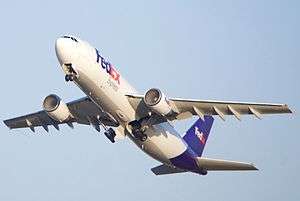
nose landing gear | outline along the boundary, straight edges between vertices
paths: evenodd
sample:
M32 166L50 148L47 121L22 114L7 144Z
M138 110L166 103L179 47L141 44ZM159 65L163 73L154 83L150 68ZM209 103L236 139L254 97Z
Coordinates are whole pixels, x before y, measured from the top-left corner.
M131 131L133 132L131 132L136 139L138 139L143 142L147 140L148 136L143 132L145 131L142 127L141 123L138 121L133 121L128 124L131 126Z
M71 81L75 80L74 79L74 75L72 74L68 74L66 75L65 76L65 80L66 82Z
M66 73L65 77L65 81L67 82L70 81L74 81L74 80L78 75L78 73L73 69L75 68L73 68L71 63L66 63L68 64L63 64L63 68Z

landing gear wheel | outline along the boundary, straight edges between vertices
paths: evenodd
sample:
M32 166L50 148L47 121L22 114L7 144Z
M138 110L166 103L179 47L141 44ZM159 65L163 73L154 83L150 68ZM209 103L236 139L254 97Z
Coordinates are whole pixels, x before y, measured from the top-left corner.
M70 76L69 75L65 75L65 80L66 82L70 81Z
M147 140L148 136L142 132L138 130L133 131L132 133L136 139L138 139L143 142Z
M111 128L108 129L108 130L104 132L105 136L113 143L115 143L115 139L114 139L116 135L115 131Z
M72 74L68 74L66 75L65 76L65 80L66 82L71 81L75 80L74 79L74 75Z
M139 137L142 142L146 141L148 137L147 135L143 134Z
M142 128L142 126L139 121L133 121L128 124L132 127L132 133L135 138L143 142L147 140L148 136L145 134L144 133L145 129Z
M74 75L70 74L72 75L69 75L69 79L70 81L74 81Z

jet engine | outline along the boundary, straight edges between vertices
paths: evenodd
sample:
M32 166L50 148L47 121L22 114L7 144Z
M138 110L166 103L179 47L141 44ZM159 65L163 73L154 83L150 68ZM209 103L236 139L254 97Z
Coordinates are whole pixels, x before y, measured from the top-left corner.
M53 119L57 121L62 122L66 120L70 117L71 117L71 114L66 104L62 101L60 97L54 94L50 94L44 99L43 104L43 108L49 116Z
M143 99L148 108L156 113L164 116L170 114L172 111L172 109L168 102L168 101L164 93L162 93L159 89L153 88L149 90L145 93L144 99Z

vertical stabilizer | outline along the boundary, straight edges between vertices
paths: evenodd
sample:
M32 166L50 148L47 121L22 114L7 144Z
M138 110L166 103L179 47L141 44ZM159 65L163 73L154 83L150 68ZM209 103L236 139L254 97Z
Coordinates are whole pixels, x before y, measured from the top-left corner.
M205 115L203 119L199 118L186 133L184 137L183 138L193 151L200 157L202 154L207 140L212 126L213 124L214 118L211 116L209 116Z

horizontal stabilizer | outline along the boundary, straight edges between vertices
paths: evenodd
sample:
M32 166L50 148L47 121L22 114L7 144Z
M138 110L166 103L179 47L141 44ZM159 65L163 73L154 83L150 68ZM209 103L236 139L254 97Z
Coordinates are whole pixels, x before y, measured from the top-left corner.
M156 175L160 175L173 174L178 173L187 172L187 171L176 168L173 168L169 166L163 164L163 165L158 166L151 169L152 172Z
M240 162L232 161L225 160L213 159L198 157L197 160L198 166L203 169L209 171L224 171L228 170L231 171L250 170L258 170L253 164Z

